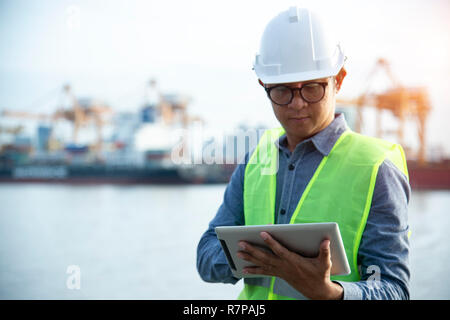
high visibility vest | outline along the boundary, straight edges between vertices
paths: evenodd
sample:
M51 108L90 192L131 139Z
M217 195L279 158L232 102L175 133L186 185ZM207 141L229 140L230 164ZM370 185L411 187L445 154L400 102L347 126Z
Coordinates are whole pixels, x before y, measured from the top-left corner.
M389 160L408 177L406 162L402 146L379 139L365 136L347 130L339 138L328 155L323 158L304 191L289 223L304 223L337 222L340 230L351 272L348 276L332 276L331 280L352 281L360 281L360 276L357 264L357 258L360 241L364 230L371 205L374 188L379 167L385 159ZM275 218L276 174L278 167L278 148L274 143L284 132L283 127L266 131L247 163L244 176L244 188L243 192L245 225L260 225L276 223ZM238 299L304 299L305 297L282 279L275 277L244 278L244 288Z

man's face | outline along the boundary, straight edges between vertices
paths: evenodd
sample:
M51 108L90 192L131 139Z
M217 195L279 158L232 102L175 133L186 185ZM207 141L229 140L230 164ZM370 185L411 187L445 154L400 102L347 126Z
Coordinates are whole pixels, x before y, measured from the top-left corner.
M292 101L287 105L279 105L271 101L274 112L276 117L286 131L287 135L297 141L301 141L314 135L328 126L334 118L335 106L335 95L336 89L334 77L308 81L282 84L267 84L266 88L282 85L293 88L299 88L308 83L327 83L323 98L318 102L314 103L310 103L303 100L298 90L294 91L294 96Z

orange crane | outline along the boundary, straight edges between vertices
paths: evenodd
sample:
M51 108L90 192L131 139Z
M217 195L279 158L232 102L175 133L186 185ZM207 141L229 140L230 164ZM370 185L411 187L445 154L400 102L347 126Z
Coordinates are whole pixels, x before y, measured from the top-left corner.
M188 143L187 145L188 138L186 129L193 123L197 123L206 124L203 118L199 116L193 116L188 113L188 104L192 101L189 96L177 94L163 94L158 91L159 100L156 107L160 115L163 124L169 126L180 124L182 129L184 129L185 136L182 137L182 145L180 155L188 152ZM148 83L148 90L156 90L156 79L151 79Z
M77 143L79 129L84 126L92 122L93 122L97 130L97 140L94 146L96 150L100 150L102 145L102 128L105 122L103 116L112 112L109 106L99 101L89 101L91 100L82 101L78 100L72 93L70 85L67 84L63 86L63 92L69 99L71 103L71 107L67 109L60 107L52 114L47 114L19 111L3 110L1 115L7 117L11 117L31 119L46 121L51 121L53 126L57 120L64 119L73 123L72 143Z
M82 100L77 99L72 92L70 85L66 84L63 88L64 93L69 97L72 105L72 109L66 109L60 108L53 114L57 119L62 118L73 122L73 134L72 139L73 143L77 143L78 139L78 133L80 128L85 126L92 122L94 123L97 131L97 141L94 148L98 151L101 150L102 144L102 128L106 121L102 118L106 114L111 114L112 112L111 108L102 102L98 101Z
M336 102L343 106L356 106L357 114L355 128L356 132L361 132L362 122L363 124L362 113L362 108L368 106L375 107L376 111L376 136L381 138L383 134L381 119L381 113L384 109L390 111L398 120L398 127L396 131L397 137L400 144L404 146L404 137L405 123L408 116L412 117L416 123L417 131L419 142L419 149L417 155L417 159L420 164L426 164L426 159L425 155L426 145L425 137L426 133L426 123L431 107L427 90L425 87L404 87L392 73L388 62L384 58L379 58L367 79L368 86L358 97L353 99L337 98ZM370 85L376 72L381 69L383 69L391 81L391 87L387 90L381 93L370 93Z

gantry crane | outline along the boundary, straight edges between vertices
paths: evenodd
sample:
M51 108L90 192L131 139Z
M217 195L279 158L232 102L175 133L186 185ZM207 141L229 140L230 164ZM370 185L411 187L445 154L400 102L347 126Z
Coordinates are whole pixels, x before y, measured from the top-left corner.
M67 84L63 86L63 93L69 98L71 106L68 109L61 106L52 114L45 114L20 111L4 110L1 115L7 117L11 117L33 119L44 121L50 121L54 125L57 120L64 119L73 123L72 142L76 144L78 140L79 129L93 122L97 131L97 140L94 146L95 150L101 150L102 142L102 128L105 121L103 117L104 115L112 112L109 106L99 101L83 100L77 99L72 93L70 85Z
M376 137L382 137L383 133L381 119L381 113L384 109L390 111L398 120L398 127L396 131L397 137L400 144L404 145L404 135L405 123L409 115L416 121L417 131L419 142L419 149L417 155L417 159L420 164L424 164L426 161L425 155L426 145L425 134L426 136L426 123L431 107L429 100L427 89L424 87L404 87L392 73L389 63L384 58L379 58L369 75L367 79L367 86L361 95L353 99L337 98L336 102L343 106L356 106L357 114L356 118L355 131L360 132L363 123L362 114L362 107L375 107L376 111ZM391 81L391 87L382 93L370 93L370 86L374 75L381 69L383 69Z
M111 108L102 102L93 100L80 100L76 98L71 89L70 85L67 84L63 86L63 91L70 100L72 107L68 109L60 108L53 115L58 119L62 118L73 122L73 127L72 140L75 145L78 141L78 135L80 128L85 126L93 122L96 128L97 134L97 138L95 146L95 150L101 150L102 144L102 129L105 122L104 115L112 113Z
M183 130L184 134L182 138L182 143L180 153L182 155L188 152L188 143L187 128L193 123L199 123L204 124L205 122L203 118L199 116L193 116L188 113L188 104L192 101L189 96L178 94L161 94L156 88L157 84L156 79L151 79L148 83L148 90L156 90L159 98L156 108L161 117L162 123L167 126L180 125Z

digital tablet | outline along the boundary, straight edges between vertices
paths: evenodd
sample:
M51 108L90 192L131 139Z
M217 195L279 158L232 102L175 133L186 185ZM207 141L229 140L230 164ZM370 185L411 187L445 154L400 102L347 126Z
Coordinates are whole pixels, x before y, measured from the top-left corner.
M262 231L268 232L272 237L288 249L306 257L317 257L319 253L320 243L326 239L330 239L330 249L332 265L331 275L347 275L351 273L337 222L328 222L326 223L285 224L265 225L239 226L226 226L216 227L215 231L224 251L229 265L235 277L241 278L248 277L260 277L265 275L255 275L241 273L244 267L252 266L252 263L237 257L237 252L243 250L238 247L239 241L245 241L264 250L268 250L272 252L264 242L260 235Z

